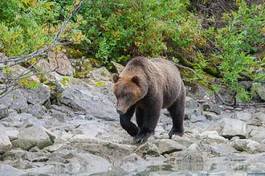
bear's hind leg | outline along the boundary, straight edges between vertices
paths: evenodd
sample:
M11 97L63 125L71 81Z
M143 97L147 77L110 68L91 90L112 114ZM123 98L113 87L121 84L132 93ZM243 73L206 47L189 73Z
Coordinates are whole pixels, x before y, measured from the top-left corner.
M135 109L134 107L130 108L125 114L121 115L120 116L120 123L123 129L124 129L128 132L127 133L134 137L135 136L137 135L139 130L137 126L133 123L132 124L131 119L134 113Z
M184 132L184 129L183 124L184 120L185 102L185 93L183 93L168 109L169 112L173 123L172 128L169 133L169 138L171 139L173 135L176 135L183 136Z

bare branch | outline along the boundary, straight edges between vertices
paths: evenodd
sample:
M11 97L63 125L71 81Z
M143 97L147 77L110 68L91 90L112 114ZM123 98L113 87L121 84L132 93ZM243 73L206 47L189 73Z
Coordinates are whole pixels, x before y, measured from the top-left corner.
M21 56L10 57L6 60L4 61L0 61L0 64L4 64L6 66L13 66L20 63L25 62L35 57L42 55L50 49L54 47L58 42L59 44L59 39L61 35L65 30L66 27L70 20L80 9L83 2L83 0L81 0L79 3L70 14L62 24L60 28L57 32L53 39L52 43L50 45L33 52L29 54ZM0 69L1 70L3 67L0 68Z

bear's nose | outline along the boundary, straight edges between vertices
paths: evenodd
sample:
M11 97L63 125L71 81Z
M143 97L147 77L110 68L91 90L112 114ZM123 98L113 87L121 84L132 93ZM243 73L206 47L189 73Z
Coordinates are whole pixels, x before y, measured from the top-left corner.
M124 113L122 111L117 109L117 113L120 115L123 115Z

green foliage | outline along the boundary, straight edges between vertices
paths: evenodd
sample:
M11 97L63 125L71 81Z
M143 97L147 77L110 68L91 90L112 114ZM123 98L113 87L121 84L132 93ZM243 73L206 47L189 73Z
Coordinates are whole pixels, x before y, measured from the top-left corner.
M8 56L15 56L25 54L27 54L47 45L51 42L55 34L59 28L62 22L61 18L63 17L60 10L61 9L60 5L56 2L47 0L37 1L39 0L9 0L7 1L0 1L0 43L0 52L4 52ZM67 27L66 32L63 36L63 39L66 35L70 41L79 42L85 38L77 28L81 23L82 20L79 19L79 21L70 23ZM72 5L69 5L68 8L71 9Z
M186 21L186 18L190 16L187 10L189 3L187 0L163 0L159 1L153 0L139 0L133 1L125 0L97 1L89 0L84 6L81 12L87 23L81 27L85 32L87 39L86 46L93 55L104 64L108 64L111 60L113 61L122 62L127 60L132 56L138 55L155 56L160 56L165 50L166 52L168 46L167 41L172 39L177 43L187 43L190 39L180 40L181 29L178 27L178 23Z
M250 101L250 94L238 84L239 79L244 75L246 75L254 80L260 79L262 77L255 72L260 66L260 62L257 58L253 57L253 53L257 52L257 47L264 45L265 41L264 33L262 34L261 30L265 25L265 11L264 6L258 6L254 5L250 7L247 6L245 2L241 2L238 11L232 13L226 16L228 24L224 27L218 30L217 31L216 39L218 46L223 50L218 56L220 59L220 64L219 68L223 75L223 82L230 87L233 91L237 92L238 97L242 100Z
M26 78L21 78L18 82L21 87L29 89L36 89L40 87L40 83L37 81L30 79L32 78L24 77Z

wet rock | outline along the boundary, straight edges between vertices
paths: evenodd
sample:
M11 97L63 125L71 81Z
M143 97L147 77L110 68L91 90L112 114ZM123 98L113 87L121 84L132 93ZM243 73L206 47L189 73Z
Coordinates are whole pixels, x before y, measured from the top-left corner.
M2 131L0 134L0 153L3 153L11 149L12 145L10 141L8 136Z
M168 161L169 164L172 164L178 168L184 170L191 170L189 169L196 170L203 170L204 164L206 160L206 154L202 151L201 150L198 144L192 144L189 148L183 151L174 153L175 154L171 155Z
M0 120L8 116L8 107L3 104L0 104Z
M232 141L232 146L237 150L241 152L245 151L246 152L250 153L265 152L265 148L264 148L265 146L260 144L260 143L257 142L249 139L236 139Z
M74 68L72 66L70 61L66 55L62 52L57 53L55 52L50 52L48 53L48 57L50 68L50 69L55 71L60 74L66 76L72 76L74 73Z
M36 146L37 146L41 149L50 145L52 145L53 141L47 133L44 128L35 126L33 126L31 127L25 128L19 131L18 138L18 139L14 141L14 145L23 149L28 150L33 147Z
M214 143L212 142L217 143L223 143L227 141L228 140L223 137L219 135L217 131L205 131L203 132L200 134L199 133L200 138L206 140L207 142Z
M165 158L161 156L159 157L152 157L148 156L144 158L141 157L135 153L133 153L125 157L121 160L117 162L117 166L121 168L122 169L128 173L120 174L123 175L129 175L129 173L138 173L148 169L148 167L152 166L156 166L163 165L163 163L165 160ZM118 175L117 173L116 175Z
M101 119L113 121L114 120L118 120L118 115L116 112L113 102L110 101L107 96L104 95L91 89L91 88L80 85L72 85L68 87L63 91L60 102L61 101L63 104L72 108L77 111L83 111L89 114L90 116L95 117Z
M241 138L246 138L247 134L247 132L246 123L240 120L227 118L223 118L225 119L222 119L221 128L221 130L219 134L224 137L230 139L235 136L239 136Z
M159 156L160 154L158 147L154 144L150 142L147 142L143 144L138 147L138 148L134 151L138 154L142 156L147 156L145 155L154 156Z
M50 97L50 88L47 86L43 84L40 84L38 88L34 89L23 89L23 93L27 100L27 102L31 103L32 104L42 104L47 101Z
M1 176L21 176L25 174L25 172L21 170L15 168L9 165L5 164L0 164L0 172Z
M186 148L186 147L173 140L169 139L159 139L161 140L157 140L153 143L155 143L158 149L159 153L163 155L163 154L167 154L175 152L181 151Z

